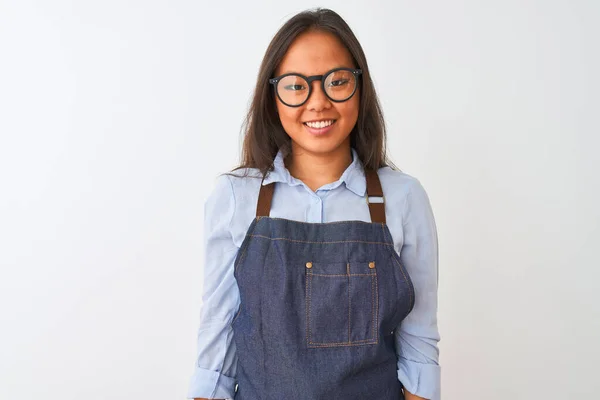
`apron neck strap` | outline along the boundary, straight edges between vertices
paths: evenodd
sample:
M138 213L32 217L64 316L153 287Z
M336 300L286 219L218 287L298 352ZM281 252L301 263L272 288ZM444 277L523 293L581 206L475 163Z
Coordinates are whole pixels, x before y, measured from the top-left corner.
M372 223L386 223L385 206L383 193L379 177L377 171L368 169L365 173L367 188L366 200L369 208ZM261 183L256 213L256 217L268 217L270 214L271 204L274 192L275 182L265 185L262 184L266 175L265 174ZM380 197L382 201L371 203L370 199Z
M385 202L382 188L377 171L372 169L367 169L365 172L367 188L366 200L369 208L372 223L386 223L385 206ZM370 199L378 197L382 199L380 201L371 203Z
M256 213L256 217L268 217L270 214L271 204L274 191L275 182L265 185L262 184L266 176L266 174L262 177L260 189Z

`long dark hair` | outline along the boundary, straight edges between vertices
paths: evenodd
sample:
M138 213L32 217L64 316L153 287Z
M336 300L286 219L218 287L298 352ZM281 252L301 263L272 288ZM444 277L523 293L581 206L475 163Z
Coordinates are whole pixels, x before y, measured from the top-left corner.
M372 80L364 52L359 42L346 22L337 13L328 9L318 8L301 12L287 21L274 36L267 49L261 64L252 101L242 129L244 136L241 158L241 164L235 169L246 168L258 168L263 174L271 169L272 163L280 148L286 155L291 149L291 139L284 130L276 110L274 91L268 81L273 75L292 42L302 33L311 30L318 30L332 33L337 36L349 51L356 67L362 70L360 92L360 102L357 122L350 135L351 146L357 151L360 160L365 168L375 169L389 165L395 168L388 158L386 152L386 131L383 115Z

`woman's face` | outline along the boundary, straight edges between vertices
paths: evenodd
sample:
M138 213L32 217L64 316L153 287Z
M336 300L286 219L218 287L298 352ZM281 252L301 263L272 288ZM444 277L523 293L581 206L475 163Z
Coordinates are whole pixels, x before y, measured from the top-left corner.
M300 107L288 107L276 97L276 104L280 120L285 131L292 138L292 148L294 152L300 151L316 154L325 154L350 148L350 133L357 122L360 96L359 89L349 100L340 103L331 101L323 92L320 80L312 81L312 93L306 102ZM337 67L356 68L349 52L336 36L330 33L315 31L300 34L291 45L275 72L275 77L291 72L301 74L305 76L322 75ZM311 128L305 123L316 121L330 121L334 121L333 125L326 131Z

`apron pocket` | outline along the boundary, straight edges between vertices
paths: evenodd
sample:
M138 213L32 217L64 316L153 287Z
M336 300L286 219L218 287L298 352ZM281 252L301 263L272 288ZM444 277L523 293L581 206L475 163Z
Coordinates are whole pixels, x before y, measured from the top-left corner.
M373 262L339 263L329 263L307 262L306 267L306 332L307 344L309 348L365 345L377 344L378 298L378 289L376 268Z

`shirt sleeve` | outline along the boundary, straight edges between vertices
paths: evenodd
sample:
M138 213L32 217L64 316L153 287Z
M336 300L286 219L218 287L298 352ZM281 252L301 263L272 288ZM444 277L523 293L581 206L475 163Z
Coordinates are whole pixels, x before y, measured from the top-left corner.
M239 290L233 274L233 266L238 249L234 242L230 228L235 212L235 198L230 178L226 174L218 177L214 188L204 206L204 248L205 252L204 269L204 282L200 315L200 322L197 339L197 356L193 374L190 380L187 399L199 398L218 399L233 398L236 379L237 355L231 325L233 317L239 306Z
M413 309L397 328L395 334L398 374L398 378L408 392L427 399L440 400L440 381L439 350L437 345L440 339L437 322L438 270L438 242L436 226L429 198L419 181L415 179L411 184L403 214L403 229L404 241L400 257L413 283L415 294L415 300Z

